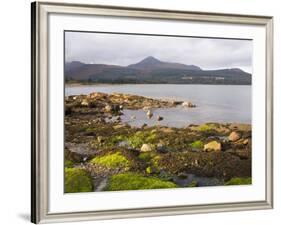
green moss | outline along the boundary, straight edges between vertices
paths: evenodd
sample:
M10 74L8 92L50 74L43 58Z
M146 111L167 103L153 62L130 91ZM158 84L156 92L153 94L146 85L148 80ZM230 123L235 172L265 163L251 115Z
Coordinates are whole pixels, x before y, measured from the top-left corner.
M174 183L166 181L163 181L158 178L152 177L147 177L137 174L130 173L126 173L124 174L120 174L114 175L109 179L109 183L107 187L108 192L109 191L130 190L135 190L152 189L169 188L173 188L177 187Z
M115 153L110 154L103 156L96 157L90 161L92 162L90 163L99 164L108 168L128 168L130 165L130 163L128 159L119 152L117 152Z
M203 124L199 126L199 131L203 132L208 131L213 129L213 127L211 125L207 124Z
M243 185L252 184L252 180L251 177L244 178L242 177L236 177L232 178L224 184L227 185Z
M66 168L72 168L74 163L70 160L65 160L64 165Z
M123 135L117 135L112 137L111 137L109 141L110 143L115 144L119 143L119 142L127 140L125 139L127 138Z
M84 130L87 132L95 132L96 130L97 129L93 127L89 127Z
M150 172L153 173L159 173L160 170L159 163L160 156L156 155L157 156L152 156L150 160L148 161L148 165L150 165L149 168L150 168Z
M92 186L91 179L87 172L85 170L77 168L65 168L65 192L67 193L84 192L88 192L92 191Z
M139 154L138 158L143 161L150 161L153 156L154 155L149 152L143 152Z
M152 172L152 168L150 166L146 168L146 173L151 174Z
M153 166L158 168L159 166L159 164L160 156L156 155L158 156L153 157L151 161L151 163Z
M198 184L197 181L193 180L188 186L189 187L197 187Z
M200 140L196 140L198 141L194 141L194 142L190 144L191 147L197 149L202 149L204 147L204 143Z
M157 137L156 133L147 131L143 132L144 131L138 131L133 135L129 137L128 138L127 140L132 147L135 148L139 148L144 144L150 144L154 143Z
M154 173L158 173L160 169L158 163L158 162L160 158L161 157L157 156L154 152L144 152L139 154L138 158L144 162L147 166L146 170L144 171L149 174Z

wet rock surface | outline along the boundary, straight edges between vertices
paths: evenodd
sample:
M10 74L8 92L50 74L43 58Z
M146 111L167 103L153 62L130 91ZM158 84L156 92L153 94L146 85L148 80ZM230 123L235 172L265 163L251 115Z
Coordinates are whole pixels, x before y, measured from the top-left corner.
M196 124L181 128L159 126L150 126L134 127L121 122L120 117L124 109L142 109L146 115L153 108L173 107L184 103L179 101L165 101L133 95L114 93L115 94L93 93L86 95L69 96L65 98L65 160L70 162L67 166L82 169L88 173L94 183L92 191L107 191L112 179L118 185L119 174L125 174L121 179L136 177L136 179L146 180L145 177L149 178L150 186L154 188L174 187L171 183L179 187L190 187L222 185L234 177L251 178L251 125L245 124L228 124L214 123Z

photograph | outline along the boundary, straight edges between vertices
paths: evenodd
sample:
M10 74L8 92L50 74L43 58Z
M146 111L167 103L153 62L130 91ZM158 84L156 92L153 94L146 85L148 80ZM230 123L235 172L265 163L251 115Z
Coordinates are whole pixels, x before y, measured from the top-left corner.
M210 37L199 37L166 35L76 31L65 31L64 32L64 78L65 82L64 99L64 193L85 192L118 191L177 188L195 188L211 186L252 185L252 86L252 70L253 44L251 39L229 39Z

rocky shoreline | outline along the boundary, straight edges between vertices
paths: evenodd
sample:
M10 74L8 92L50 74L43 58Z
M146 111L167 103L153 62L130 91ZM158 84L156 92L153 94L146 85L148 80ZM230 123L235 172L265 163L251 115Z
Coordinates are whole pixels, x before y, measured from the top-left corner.
M251 125L243 124L231 124L209 123L197 125L192 125L182 128L177 128L161 126L151 126L133 127L120 121L123 109L143 109L148 117L154 116L151 109L156 108L175 107L179 105L192 108L197 106L190 102L172 101L166 101L134 95L116 93L112 94L99 93L95 92L88 95L81 95L65 97L65 192L100 191L129 190L161 188L190 187L216 185L251 184Z

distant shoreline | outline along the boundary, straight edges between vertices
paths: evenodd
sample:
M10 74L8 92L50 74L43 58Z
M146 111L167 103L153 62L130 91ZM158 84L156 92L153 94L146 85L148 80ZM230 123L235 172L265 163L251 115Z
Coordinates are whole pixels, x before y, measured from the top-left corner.
M122 85L210 85L214 86L216 85L223 86L221 85L228 86L252 86L252 84L203 84L197 83L191 84L183 83L185 84L174 83L176 84L170 83L83 83L79 82L75 83L71 83L65 82L65 87L76 87L89 86L93 85L98 86L105 86Z

